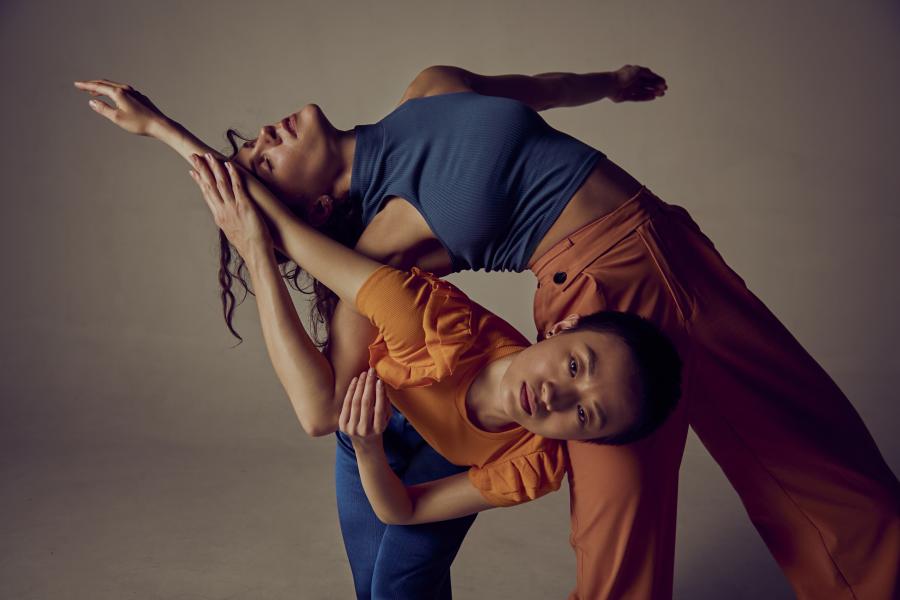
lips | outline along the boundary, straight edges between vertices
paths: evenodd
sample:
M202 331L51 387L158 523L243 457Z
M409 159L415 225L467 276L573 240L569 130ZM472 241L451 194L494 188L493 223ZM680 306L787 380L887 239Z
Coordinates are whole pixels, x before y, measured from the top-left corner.
M283 130L287 132L292 135L295 135L293 131L288 117L284 119L282 119L280 123Z
M297 138L296 128L296 124L295 115L291 115L285 118L280 121L281 128L292 136Z
M522 409L529 415L533 415L533 408L531 396L530 391L526 383L524 381L520 389L520 394L519 398Z

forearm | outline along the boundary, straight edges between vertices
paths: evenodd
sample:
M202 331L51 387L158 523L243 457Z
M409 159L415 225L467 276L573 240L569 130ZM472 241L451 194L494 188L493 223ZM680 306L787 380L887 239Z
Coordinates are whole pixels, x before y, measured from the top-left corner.
M334 377L332 368L326 357L317 349L300 320L278 268L271 248L258 247L245 257L250 273L266 347L274 369L291 402L303 429L309 434L315 436L324 435L335 431L341 404L334 398Z
M285 225L282 231L284 241L283 251L313 277L324 284L350 306L355 308L357 292L373 272L384 264L336 241L299 219L296 219Z
M538 78L554 81L559 85L560 95L556 107L574 107L598 101L608 97L616 88L617 82L615 72L596 72L583 74L569 73L545 73L534 76Z
M377 517L385 524L404 524L410 521L414 511L413 504L408 489L390 467L383 449L383 443L380 435L376 440L361 442L355 439L353 443L359 471L364 490Z

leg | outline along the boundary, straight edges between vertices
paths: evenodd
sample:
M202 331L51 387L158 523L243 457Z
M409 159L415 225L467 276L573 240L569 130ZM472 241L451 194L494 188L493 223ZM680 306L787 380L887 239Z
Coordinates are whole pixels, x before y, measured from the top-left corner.
M574 442L568 444L570 463L569 479L572 526L571 542L576 553L577 583L570 600L589 600L607 598L671 598L673 583L675 531L678 470L683 452L687 428L684 408L679 408L662 429L646 440L627 446L603 446Z
M659 215L641 231L649 248L658 255L659 268L675 290L683 290L694 352L688 420L736 489L751 519L800 598L897 598L900 550L900 484L885 463L859 415L833 381L727 265L682 208L662 206Z
M726 264L683 209L666 205L644 190L608 217L566 239L557 253L552 248L533 268L540 282L534 312L539 331L571 311L583 313L603 308L636 312L656 322L678 346L686 365L686 385L681 403L689 421L735 487L757 529L801 598L896 598L900 544L900 487L855 411L832 381ZM575 598L671 597L671 551L669 523L653 520L642 522L632 516L643 505L641 476L615 484L623 487L604 491L609 465L601 461L601 450L575 448L572 464L573 541L579 554L579 574ZM604 507L608 494L616 495L626 522L616 522ZM674 510L674 496L663 495L659 511ZM627 468L640 474L643 460L660 460L643 457Z
M549 260L539 260L533 267L540 283L535 300L535 324L542 333L554 322L571 313L588 314L604 309L634 312L654 321L676 344L684 362L686 375L679 407L659 431L639 443L619 447L573 442L568 443L570 463L569 479L572 526L571 540L577 556L577 582L570 600L590 600L612 598L668 598L672 597L678 473L687 433L687 406L690 393L690 341L686 331L686 320L679 291L663 278L650 249L636 230L650 216L637 210L580 231L579 237L565 239L560 252L548 251ZM626 209L637 208L633 201Z
M387 526L375 566L375 573L372 585L373 598L384 599L408 599L430 598L448 600L452 597L450 567L476 515L472 515L453 520L412 526ZM450 463L425 443L415 430L407 423L403 441L412 452L409 463L402 477L404 483L411 485L463 472L467 469Z
M386 526L376 516L369 503L362 486L352 444L348 438L340 433L336 433L335 481L338 513L342 536L350 565L357 598L361 600L367 600L372 597L370 592L375 563ZM386 437L393 434L385 431Z
M723 271L715 288L709 284L703 295L713 328L699 322L694 331L703 350L697 358L704 375L690 409L689 421L737 491L751 519L800 598L888 599L900 596L898 577L900 554L900 487L855 409L833 381L773 315L732 273Z

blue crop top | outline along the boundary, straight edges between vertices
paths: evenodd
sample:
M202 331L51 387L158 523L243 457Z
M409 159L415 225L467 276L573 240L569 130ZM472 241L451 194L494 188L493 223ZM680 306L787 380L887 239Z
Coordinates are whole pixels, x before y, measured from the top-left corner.
M533 109L515 100L465 92L409 99L376 124L356 126L356 143L350 188L351 199L361 201L364 224L370 223L388 197L401 196L417 208L452 259L454 271L473 269L525 271L530 255L600 158L605 154L549 126Z

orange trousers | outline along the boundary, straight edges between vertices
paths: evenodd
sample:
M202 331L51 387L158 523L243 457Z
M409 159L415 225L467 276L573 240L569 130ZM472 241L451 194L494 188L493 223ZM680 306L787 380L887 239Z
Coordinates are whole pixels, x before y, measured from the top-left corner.
M644 186L629 202L562 240L530 266L539 281L533 309L539 340L552 324L570 314L587 314L604 309L637 313L655 322L674 342L684 362L682 397L676 411L656 433L641 442L621 447L569 442L572 541L577 557L577 585L569 600L672 598L678 473L689 424L738 492L750 518L801 599L888 599L900 597L898 570L900 558L900 486L854 408L833 381L725 262L684 209L664 203Z

